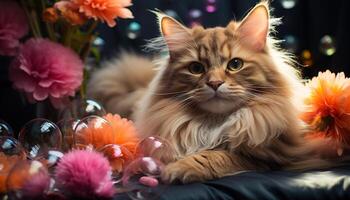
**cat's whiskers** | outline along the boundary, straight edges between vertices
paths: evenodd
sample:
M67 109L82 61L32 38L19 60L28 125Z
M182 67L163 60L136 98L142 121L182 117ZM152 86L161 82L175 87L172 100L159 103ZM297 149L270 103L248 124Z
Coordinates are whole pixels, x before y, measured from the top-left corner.
M178 94L185 94L185 92L183 91L179 91L181 92L176 92L162 93L151 93L152 95L161 96L171 95Z
M248 88L253 88L251 87L256 88L260 88L275 89L280 89L289 88L293 88L293 86L283 86L285 87L281 86L259 86L251 84L246 84L245 86ZM295 86L296 88L299 86Z
M253 88L247 88L248 91L251 92L261 93L263 91L261 89ZM276 95L280 95L280 92L275 91L273 90L269 90L268 93L271 94Z
M264 97L266 96L260 95L256 95L252 93L248 92L247 94L246 92L246 96L242 97L249 101L260 102L272 104L273 104L277 105L275 104L281 105L281 102L275 100L275 99Z

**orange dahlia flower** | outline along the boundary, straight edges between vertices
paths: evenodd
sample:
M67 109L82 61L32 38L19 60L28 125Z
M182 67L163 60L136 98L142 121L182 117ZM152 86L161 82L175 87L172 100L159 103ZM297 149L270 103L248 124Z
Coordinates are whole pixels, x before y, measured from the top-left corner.
M87 127L85 127L80 130L76 131L76 138L77 146L91 146L104 154L109 160L112 167L114 171L120 172L126 163L133 159L136 151L136 147L139 142L139 140L137 132L132 121L122 118L118 115L107 114L103 118L110 123L104 123L98 119L90 121L87 125Z
M350 79L345 77L344 73L339 73L336 75L327 70L326 72L320 73L306 84L308 91L306 98L304 100L305 110L301 115L301 119L305 122L310 125L314 132L312 134L323 137L330 137L336 140L338 154L341 154L344 147L350 145Z
M7 189L6 186L6 181L10 171L15 164L22 159L20 157L16 155L8 156L1 152L0 155L0 161L1 165L0 170L0 193L5 193Z
M79 12L84 13L88 18L92 18L96 20L98 19L108 24L108 26L113 27L116 25L115 19L118 17L123 18L133 18L132 12L129 9L125 8L132 5L131 0L70 0L79 7Z
M63 0L58 2L53 6L60 12L60 15L70 23L73 25L82 25L87 21L87 17L83 14L79 12L79 8L78 5L74 4L74 3L67 0Z

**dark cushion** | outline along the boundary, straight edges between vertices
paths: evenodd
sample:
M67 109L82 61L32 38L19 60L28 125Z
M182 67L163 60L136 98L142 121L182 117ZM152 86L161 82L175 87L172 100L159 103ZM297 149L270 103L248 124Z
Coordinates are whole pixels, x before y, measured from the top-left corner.
M311 171L302 173L281 171L265 172L243 172L239 174L201 183L196 183L184 185L171 185L166 188L157 199L172 200L204 200L221 199L268 200L288 200L292 199L321 200L350 199L350 164L348 167L334 168L336 169L321 171ZM114 200L119 200L130 199L126 194L117 194Z

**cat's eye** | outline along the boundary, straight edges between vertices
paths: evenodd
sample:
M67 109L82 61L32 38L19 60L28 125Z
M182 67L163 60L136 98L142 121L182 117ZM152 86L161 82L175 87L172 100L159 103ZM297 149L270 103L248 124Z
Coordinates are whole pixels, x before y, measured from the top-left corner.
M193 62L189 64L188 67L189 72L193 74L203 74L205 72L205 68L201 63L197 62Z
M244 63L242 59L238 58L234 58L230 60L227 65L227 69L230 71L235 71L241 68L242 68Z

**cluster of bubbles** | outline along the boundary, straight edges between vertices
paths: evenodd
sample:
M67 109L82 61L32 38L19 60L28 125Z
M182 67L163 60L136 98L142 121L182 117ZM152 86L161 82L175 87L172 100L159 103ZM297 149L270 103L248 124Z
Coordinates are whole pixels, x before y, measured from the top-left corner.
M323 55L327 56L331 56L335 54L336 50L336 44L335 40L332 36L328 35L324 35L320 40L319 45L319 50ZM282 47L289 52L294 53L298 52L299 48L299 41L297 37L293 35L285 35L282 40ZM303 66L308 67L312 65L313 63L312 55L310 50L306 49L302 51L301 50L300 59ZM293 9L298 4L298 0L280 0L279 2L283 9Z
M328 35L324 35L320 40L319 45L319 50L323 55L330 56L334 55L336 51L336 47L335 40L332 36ZM297 38L295 36L291 35L287 35L285 36L284 36L282 42L283 40L282 46L284 49L292 53L296 53L298 51L299 47L299 42ZM313 64L311 52L310 51L306 49L301 52L301 60L304 66L309 66Z
M60 159L64 154L72 149L93 148L80 140L79 134L84 134L83 130L89 126L96 128L104 127L104 131L108 127L112 129L110 122L103 118L106 113L102 106L94 100L85 100L78 105L72 103L61 116L65 118L55 123L45 119L34 119L25 124L16 138L11 126L4 121L0 120L0 189L0 193L6 191L10 198L17 199L23 199L21 190L28 180L35 175L42 174L51 174ZM126 147L116 144L109 144L94 150L101 152L111 162L123 156L125 164L123 170L113 175L116 187L121 192L126 192L133 199L150 199L157 198L165 187L161 182L161 173L164 166L163 162L168 162L174 154L172 149L167 141L158 137L148 137L139 142L136 149L136 154L132 154ZM49 185L54 185L54 181L52 177ZM98 132L100 135L104 132ZM13 163L10 167L9 163Z

